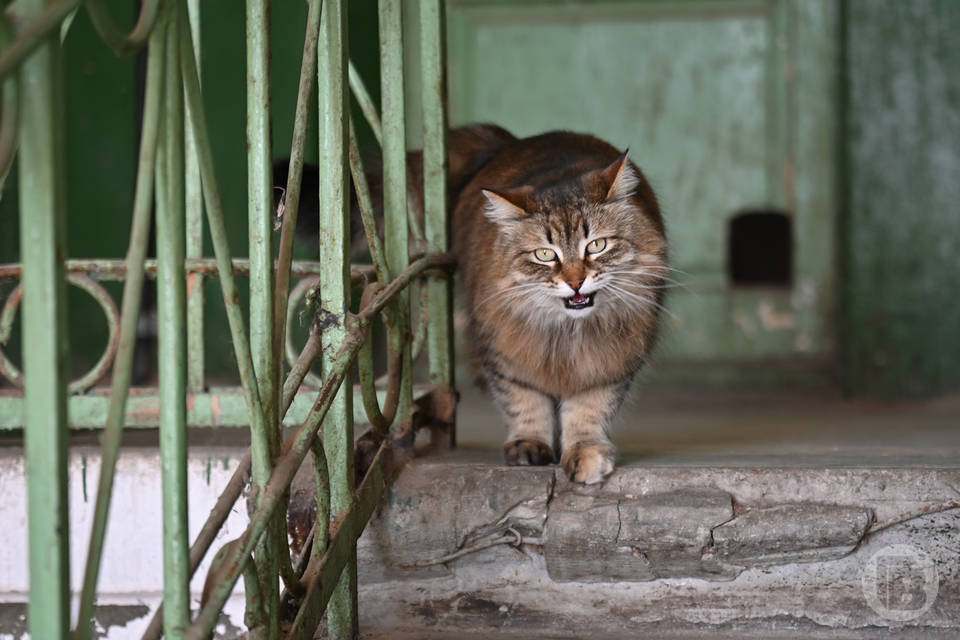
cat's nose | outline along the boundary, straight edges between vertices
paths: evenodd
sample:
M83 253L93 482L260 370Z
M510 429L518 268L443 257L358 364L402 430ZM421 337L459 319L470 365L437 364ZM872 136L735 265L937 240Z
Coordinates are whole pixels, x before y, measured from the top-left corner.
M569 286L573 289L575 293L579 293L579 289L582 285L584 280L580 279L581 280L574 280L566 281Z

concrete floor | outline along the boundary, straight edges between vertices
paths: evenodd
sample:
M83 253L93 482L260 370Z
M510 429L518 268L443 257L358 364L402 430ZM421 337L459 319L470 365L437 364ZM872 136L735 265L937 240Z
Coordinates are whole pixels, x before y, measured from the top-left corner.
M623 461L642 460L646 464L731 464L827 466L955 466L960 460L960 394L927 401L888 402L844 399L838 394L826 391L696 391L649 390L635 389L618 416L612 435ZM501 419L485 393L473 387L462 390L458 416L458 444L465 448L500 448L504 434Z

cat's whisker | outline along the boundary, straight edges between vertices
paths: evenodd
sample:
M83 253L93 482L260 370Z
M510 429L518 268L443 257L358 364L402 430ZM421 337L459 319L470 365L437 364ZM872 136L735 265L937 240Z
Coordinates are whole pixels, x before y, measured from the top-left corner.
M661 273L655 273L650 271L649 268L633 268L628 267L624 268L615 268L606 272L609 273L617 273L642 275L652 277L660 278L668 280L672 280L670 277Z
M643 285L652 288L683 288L691 286L687 283L681 282L656 274L652 274L636 271L610 271L604 273L614 278L619 278L622 282L628 279L621 277L627 275L634 275L645 276L649 278L655 278L663 283L659 285ZM633 283L637 281L630 278L629 282Z
M514 296L528 291L532 289L542 288L542 283L522 283L507 287L488 296L475 305L478 309L485 304L495 299L502 299L505 297Z
M643 305L648 305L658 309L665 313L674 319L677 319L677 315L659 303L652 299L647 297L620 287L616 285L608 285L606 289L619 292L626 296L635 298Z

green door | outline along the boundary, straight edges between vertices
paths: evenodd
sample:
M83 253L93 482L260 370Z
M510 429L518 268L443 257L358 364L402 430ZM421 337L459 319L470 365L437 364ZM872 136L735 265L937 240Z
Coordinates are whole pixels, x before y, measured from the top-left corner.
M454 124L482 121L497 122L521 137L556 128L590 132L630 151L658 193L666 218L676 280L683 285L671 290L654 375L663 380L771 381L818 380L832 360L835 268L834 234L835 6L830 0L758 1L508 2L453 0L449 5L451 119Z

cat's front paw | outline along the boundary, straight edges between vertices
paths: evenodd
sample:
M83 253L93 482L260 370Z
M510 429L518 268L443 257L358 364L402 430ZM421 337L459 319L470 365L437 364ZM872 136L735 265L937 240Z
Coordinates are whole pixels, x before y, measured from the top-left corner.
M596 484L601 482L613 472L615 457L615 450L612 445L589 443L578 443L563 453L561 463L569 479L575 482L586 484Z
M554 460L554 456L552 448L542 441L529 439L522 439L509 442L504 446L504 456L505 460L508 465L544 465L551 464Z

